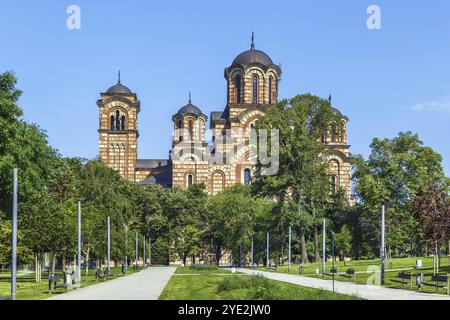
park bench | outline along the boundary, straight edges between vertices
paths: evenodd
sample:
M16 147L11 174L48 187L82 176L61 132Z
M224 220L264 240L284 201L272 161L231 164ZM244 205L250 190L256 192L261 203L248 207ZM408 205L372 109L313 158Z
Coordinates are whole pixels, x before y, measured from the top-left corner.
M96 280L104 279L108 278L109 275L108 270L106 267L103 272L103 275L100 271L100 269L97 269L96 274Z
M408 279L410 283L410 288L413 289L413 278L414 278L412 273L401 272L397 274L396 278L401 279L399 280L395 279L391 279L392 282L398 282L402 284L402 286L405 286L407 282Z
M348 268L345 273L346 274L342 274L341 276L349 278L351 278L354 283L355 279L355 273L356 275L355 269L351 268Z
M49 281L48 288L49 294L54 290L58 288L65 288L67 291L67 287L68 287L66 275L64 273L64 277L61 277L61 275L59 274L49 273ZM57 283L62 279L63 278L63 282L61 283Z
M432 275L431 281L435 282L433 283L431 283L421 282L421 285L429 286L437 288L436 289L436 293L438 293L439 288L442 288L446 290L446 294L448 295L450 294L449 289L449 276L448 274L444 275L440 275L436 274L437 275Z
M323 276L329 276L331 277L336 276L337 279L338 275L338 271L337 268L332 268L331 270L330 268L330 273L323 273Z

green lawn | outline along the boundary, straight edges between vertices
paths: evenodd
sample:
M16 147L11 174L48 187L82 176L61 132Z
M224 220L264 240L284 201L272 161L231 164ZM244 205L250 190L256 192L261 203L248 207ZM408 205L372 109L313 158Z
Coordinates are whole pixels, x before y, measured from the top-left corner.
M425 282L431 282L431 276L433 273L433 257L422 257L418 258L394 258L389 260L386 269L399 269L410 268L403 272L412 272L414 276L418 273L423 273L425 278ZM348 268L352 268L358 271L368 271L368 267L380 267L381 262L380 259L375 259L371 260L356 260L344 262L340 261L336 261L336 266L339 272L345 272ZM400 271L385 272L385 287L392 288L410 289L410 282L403 286L396 277ZM320 274L322 271L322 263L311 263L303 266L304 271L303 275L322 278L322 275L316 275L316 270L318 267ZM355 283L366 284L369 277L374 278L373 273L355 274ZM440 274L450 273L448 257L441 257L441 267L438 269ZM265 268L258 268L258 270L283 273L288 273L288 265L278 266L277 270L268 270ZM436 293L436 288L428 286L422 286L421 292ZM354 281L351 277L344 275L339 275L336 280L343 281ZM299 265L291 265L291 274L299 274ZM415 261L421 259L424 267L420 269L415 269ZM332 266L332 262L327 262L326 267L329 273ZM437 293L446 294L444 289L439 289ZM414 277L413 282L413 290L417 290ZM326 275L324 279L333 279ZM369 284L375 284L373 281Z
M176 272L167 285L160 297L161 300L352 300L357 299L357 297L329 292L329 291L314 289L276 281L256 276L252 276L241 274L232 274L227 270L217 269L203 270L195 269L188 267L178 267Z
M43 271L42 278L42 283L35 283L35 274L31 273L26 275L17 275L17 300L36 300L47 299L53 295L57 295L66 292L64 288L59 288L52 291L52 295L48 293L48 274ZM82 287L88 286L103 281L107 281L122 276L121 267L111 267L111 276L106 280L100 280L97 282L95 278L95 270L90 270L89 275L85 277L84 269L82 272L82 279L86 281L81 284ZM10 296L11 289L10 282L10 273L4 272L0 274L0 296ZM127 274L130 274L136 272L129 268ZM62 273L58 269L57 272Z

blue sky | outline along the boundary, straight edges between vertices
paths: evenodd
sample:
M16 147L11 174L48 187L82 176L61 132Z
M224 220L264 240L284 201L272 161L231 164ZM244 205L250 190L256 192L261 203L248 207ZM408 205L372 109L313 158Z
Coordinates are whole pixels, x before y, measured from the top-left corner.
M0 5L0 71L14 70L19 79L19 86L24 92L20 102L27 120L37 123L47 131L51 144L65 156L97 157L98 109L96 105L99 94L117 81L117 70L121 70L123 83L136 92L141 100L139 158L166 158L170 148L171 116L188 101L188 91L192 91L193 102L206 114L224 108L226 101L226 83L222 73L238 53L249 48L251 32L255 32L256 48L267 52L276 63L281 63L283 73L279 95L284 98L307 92L326 97L331 93L334 105L350 118L348 135L352 153L368 154L372 137L393 137L400 131L410 130L419 134L424 142L443 155L446 172L450 175L450 144L448 138L450 115L450 2L445 0L415 1L346 0L284 1L249 0L205 1L99 1L76 0L68 1L2 1ZM371 30L366 28L367 8L371 3L381 7L382 30ZM66 29L67 7L76 3L81 9L81 30Z

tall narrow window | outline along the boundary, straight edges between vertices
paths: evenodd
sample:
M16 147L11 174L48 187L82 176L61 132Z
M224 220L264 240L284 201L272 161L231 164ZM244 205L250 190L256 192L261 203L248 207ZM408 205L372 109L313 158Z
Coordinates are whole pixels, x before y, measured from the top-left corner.
M125 115L122 115L121 120L121 130L125 130Z
M236 81L235 86L236 84L236 101L237 103L241 103L241 80L240 76L236 76L236 80L234 81Z
M191 174L190 173L187 177L187 187L192 187L193 183L193 175Z
M322 143L326 143L326 136L325 132L322 132L322 134L321 139Z
M120 122L120 113L118 109L116 112L116 130L120 130L121 127Z
M333 142L334 144L336 137L336 126L334 125L332 125L331 132L331 142Z
M250 168L249 170L247 167L244 171L244 185L250 185L252 181L251 174Z
M273 88L272 87L273 83L271 82L273 82L272 77L269 77L268 93L269 95L269 104L272 104L272 92Z
M110 130L115 130L115 119L114 115L111 115L110 118Z
M254 75L253 78L253 103L256 104L258 103L258 88L259 80L257 75Z
M193 132L193 121L191 120L189 120L188 124L189 132L190 136L188 140L191 141L192 141L194 137Z

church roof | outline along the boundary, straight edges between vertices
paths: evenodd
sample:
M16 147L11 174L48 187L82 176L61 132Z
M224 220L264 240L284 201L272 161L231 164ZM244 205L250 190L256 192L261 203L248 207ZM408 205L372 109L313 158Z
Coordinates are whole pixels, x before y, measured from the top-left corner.
M273 65L273 62L269 55L262 51L253 48L251 49L243 52L238 55L234 60L232 64L233 66L236 65L248 65L254 63L258 63L267 66Z
M164 187L171 187L172 185L172 173L170 172L159 172L152 175L150 175L145 179L143 181L139 182L139 184L144 185L156 184L160 185Z
M110 87L106 92L106 93L111 94L132 94L132 92L128 87L123 85L120 82L115 85Z
M117 84L110 87L106 92L108 94L132 94L132 92L128 87L121 84L120 71L119 69L118 76L118 80Z
M136 169L154 169L158 168L167 167L169 161L166 159L137 159L136 162Z
M207 119L207 116L203 114L201 110L196 106L192 104L191 98L191 94L189 91L189 100L188 104L180 108L176 114L171 118L173 119L177 118L175 117L181 116L183 117L187 115L193 115L196 117L201 117L201 116Z
M254 35L252 32L252 37L251 48L239 54L233 61L231 66L236 66L240 65L245 66L254 63L258 63L263 65L267 67L274 64L273 63L273 62L269 55L264 52L260 50L256 50L255 47L254 39Z

